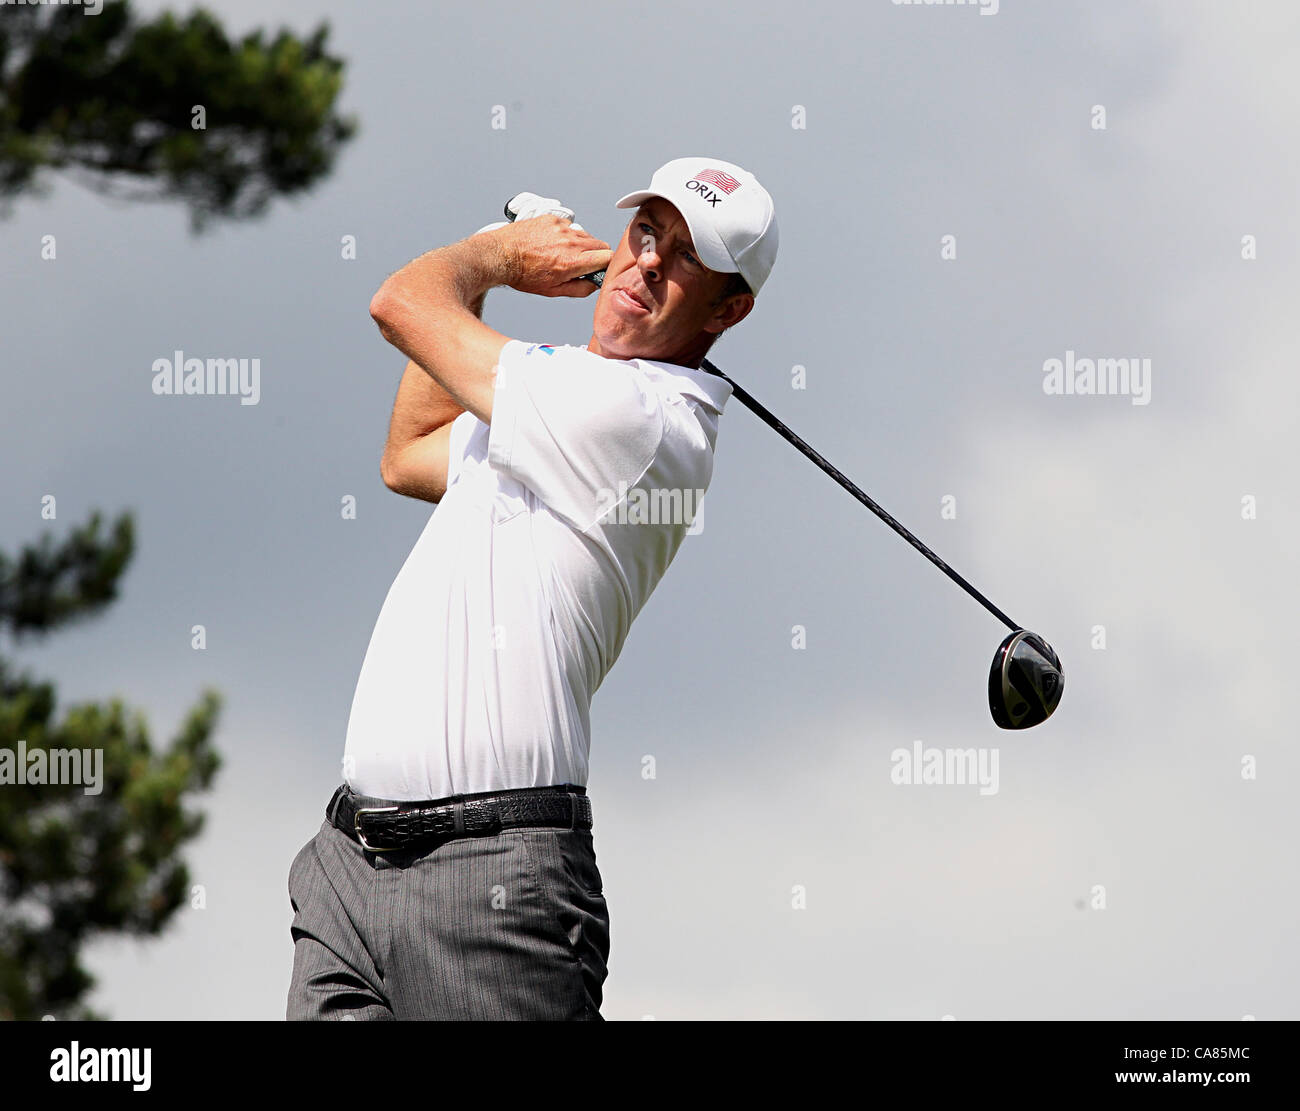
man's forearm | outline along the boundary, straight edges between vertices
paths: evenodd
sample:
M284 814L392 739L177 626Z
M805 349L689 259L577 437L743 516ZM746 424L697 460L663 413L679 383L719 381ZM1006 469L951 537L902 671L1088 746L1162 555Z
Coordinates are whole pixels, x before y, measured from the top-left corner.
M423 419L429 428L435 428L455 418L466 411L439 382L427 368L422 366L414 360L409 360L407 370L417 366L425 374L417 393L412 393L411 400L418 402L420 412L412 408L410 415L418 420ZM486 294L479 295L467 309L476 317L481 320ZM402 404L403 398L399 392L398 404Z
M428 371L413 360L408 360L395 400L390 423L387 451L399 450L408 444L454 420L466 410L455 399ZM481 320L485 298L482 294L468 309Z
M448 312L468 313L480 318L486 293L496 286L510 284L514 266L498 245L486 233L427 252L392 274L382 285L372 301L372 310L386 339L400 347L402 314L417 311L426 317ZM381 314L374 312L379 306L387 310Z
M466 411L438 381L414 360L408 360L395 398L384 455L386 467L409 446L453 421ZM481 319L486 294L479 296L469 307L469 311Z
M510 282L515 268L506 250L491 234L482 234L424 254L391 275L371 300L370 311L384 338L423 370L428 377L458 405L487 420L490 413L492 358L506 339L479 322L487 290Z

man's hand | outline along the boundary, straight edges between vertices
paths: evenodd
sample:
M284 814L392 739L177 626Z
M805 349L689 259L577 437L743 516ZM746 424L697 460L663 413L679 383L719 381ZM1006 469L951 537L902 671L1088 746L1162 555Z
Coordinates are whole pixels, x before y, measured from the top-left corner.
M585 297L596 287L579 276L606 268L613 257L608 245L556 215L540 215L424 254L390 276L371 299L370 312L385 339L418 365L456 404L490 425L497 361L509 338L484 325L475 313L487 291L498 284L546 296Z
M520 292L551 296L585 297L598 288L592 283L580 279L582 275L606 269L613 256L608 244L595 238L565 218L553 215L542 215L519 220L487 233L496 239L504 259L509 280L505 283Z
M528 219L548 213L563 217L573 221L575 214L573 210L568 208L557 198L546 198L530 192L521 192L512 197L506 206L509 219L496 221L478 229L478 234L494 230L516 220ZM581 231L581 226L575 222L573 226Z

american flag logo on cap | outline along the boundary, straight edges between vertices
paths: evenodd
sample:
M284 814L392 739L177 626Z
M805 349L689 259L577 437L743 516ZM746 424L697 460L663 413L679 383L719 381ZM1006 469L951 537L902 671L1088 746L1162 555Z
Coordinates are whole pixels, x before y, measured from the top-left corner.
M711 169L705 169L696 174L692 180L699 180L716 186L729 196L741 183L733 177L719 170Z

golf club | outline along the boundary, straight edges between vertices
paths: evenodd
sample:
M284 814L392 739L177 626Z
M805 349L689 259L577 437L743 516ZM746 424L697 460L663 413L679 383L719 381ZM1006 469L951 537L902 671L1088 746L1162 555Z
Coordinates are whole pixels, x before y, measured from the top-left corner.
M995 723L1003 729L1025 729L1044 722L1058 707L1064 688L1063 666L1057 654L1043 638L1024 629L1005 614L884 509L719 368L705 358L701 368L728 382L739 401L902 537L1011 630L996 651L990 672L988 691L990 711ZM603 283L605 271L582 276L599 287ZM517 214L511 207L515 197L505 204L506 218L512 222Z
M1047 719L1055 711L1063 692L1063 667L1057 654L1044 639L1018 625L870 497L721 370L705 358L702 368L728 382L738 400L907 541L1013 632L998 646L989 678L989 705L994 722L1003 729L1029 728Z

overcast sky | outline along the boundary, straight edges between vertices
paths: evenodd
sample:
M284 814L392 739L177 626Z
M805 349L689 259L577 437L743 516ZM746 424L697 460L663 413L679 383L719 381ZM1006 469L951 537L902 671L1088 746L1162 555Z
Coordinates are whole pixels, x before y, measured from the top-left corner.
M139 546L117 603L98 621L20 650L20 663L57 681L63 703L123 695L165 743L206 684L226 695L217 743L224 758L203 836L186 851L208 907L181 910L164 939L96 944L94 1006L118 1018L282 1018L292 959L286 873L337 784L353 688L379 607L432 508L386 491L377 467L403 358L380 339L366 306L384 276L424 250L470 235L521 189L561 198L593 234L614 242L627 216L612 205L671 157L708 154L751 169L776 199L781 254L752 314L711 356L1009 613L1056 645L1067 687L1057 716L1028 733L995 728L984 692L1001 625L733 400L724 412L702 534L687 539L594 702L590 791L613 932L606 1018L1300 1018L1294 726L1296 477L1300 13L1289 3L1003 1L999 11L870 3L362 5L224 1L210 5L231 32L331 21L331 49L348 60L342 105L362 126L324 185L255 221L192 237L182 207L115 205L64 181L2 222L5 404L0 504L8 552L42 535L41 496L58 496L57 536L97 509L135 511ZM153 395L151 365L175 352L261 359L261 401ZM487 296L486 322L523 340L585 344L594 301L542 300L499 289ZM1150 359L1149 398L1045 394L1044 364L1069 357ZM893 752L922 746L998 750L999 788L892 782ZM207 651L190 649L191 625L207 626ZM40 260L43 235L57 236L58 261ZM357 237L358 259L339 258L344 235Z

